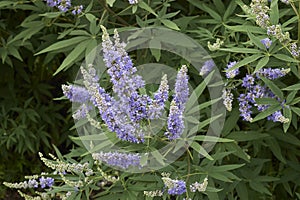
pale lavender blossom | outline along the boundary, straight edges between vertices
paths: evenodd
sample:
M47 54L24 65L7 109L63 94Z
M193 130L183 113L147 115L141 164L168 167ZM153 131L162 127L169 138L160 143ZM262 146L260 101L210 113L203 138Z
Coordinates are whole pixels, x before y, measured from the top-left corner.
M64 94L71 102L84 103L90 100L91 97L89 93L86 88L80 86L72 85L62 85L62 89Z
M59 1L58 9L62 12L67 12L71 6L71 1L69 0L59 0L58 3Z
M231 68L235 66L237 63L236 61L232 62L231 62L227 64L226 73L226 77L229 78L233 78L237 75L239 74L239 69L237 68L232 70Z
M50 187L52 187L54 183L54 179L49 177L45 178L42 176L43 177L39 178L39 183L40 181L41 188Z
M243 87L248 88L250 88L253 84L254 86L254 81L255 81L254 77L252 75L248 75L248 74L243 78L242 85Z
M48 6L53 7L54 7L58 5L59 0L45 0Z
M260 40L263 45L268 49L269 49L272 44L272 40L268 39L270 38L265 38L261 40Z
M215 65L214 61L211 59L206 61L205 61L203 66L201 67L199 75L201 76L205 76L206 75L210 72L211 72L213 68Z
M132 5L139 3L138 2L138 0L128 0L128 2Z
M274 69L270 68L263 68L265 69L260 69L256 74L259 79L262 76L267 78L271 80L272 80L283 77L284 76L288 73L289 73L290 69L286 69L282 68L281 69L277 68Z
M74 7L72 11L73 16L74 15L78 15L82 13L83 7L84 6L80 5L78 6L74 6Z
M31 179L29 180L28 181L28 187L31 188L38 188L38 183L35 179Z
M167 176L163 177L162 176L163 183L164 181L165 186L168 190L168 194L173 195L180 195L186 192L186 182L182 180L177 180L172 179Z

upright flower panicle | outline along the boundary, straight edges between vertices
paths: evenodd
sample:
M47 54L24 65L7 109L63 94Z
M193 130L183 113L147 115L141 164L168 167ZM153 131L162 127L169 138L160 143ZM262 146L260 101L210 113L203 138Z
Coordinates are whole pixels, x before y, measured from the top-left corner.
M128 153L109 152L105 153L103 152L99 152L101 153L96 153L92 154L94 160L100 161L112 166L118 167L122 169L127 169L130 167L141 167L140 162L140 158L141 158L138 154Z
M168 100L169 94L169 87L167 77L167 75L164 75L161 80L161 82L158 91L154 93L154 98L147 108L148 109L147 112L149 119L157 119L161 116L165 106L165 102Z
M223 89L222 95L223 101L223 105L226 107L227 111L231 111L232 109L233 94L232 94L230 89Z
M170 111L167 124L168 124L167 128L167 132L165 132L165 134L168 138L169 140L173 140L179 138L183 132L184 130L184 125L183 114L181 110L179 108L174 100L171 103L170 107Z
M183 65L177 74L177 76L175 86L175 93L173 98L176 103L176 104L180 110L184 110L185 105L188 99L189 94L188 81L187 69L186 65Z

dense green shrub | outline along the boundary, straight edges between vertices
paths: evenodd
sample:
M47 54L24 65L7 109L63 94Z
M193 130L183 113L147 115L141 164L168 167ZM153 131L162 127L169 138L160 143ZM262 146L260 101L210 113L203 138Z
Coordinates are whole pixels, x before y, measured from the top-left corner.
M107 28L111 35L115 27L120 34L136 28L163 27L182 33L193 38L207 50L217 67L211 72L201 74L189 60L162 50L165 44L172 41L182 49L191 44L186 41L172 40L172 36L154 40L145 37L135 40L134 35L126 41L137 46L149 41L153 48L130 51L130 57L136 65L154 62L163 63L177 70L183 64L187 64L190 85L194 90L201 113L197 118L188 118L191 106L187 106L185 120L198 125L195 132L196 136L186 149L185 153L166 167L138 174L126 172L111 167L90 154L109 147L101 138L109 134L109 139L131 153L147 152L142 144L130 144L123 141L106 126L102 115L96 114L97 122L88 117L82 121L75 121L76 129L88 124L94 124L91 135L71 138L75 144L69 151L55 148L57 156L40 154L41 159L54 173L45 174L27 177L27 182L18 184L5 183L8 187L21 189L20 194L27 199L32 195L44 198L81 199L225 199L299 199L299 152L300 141L298 125L300 113L299 80L300 76L299 53L299 1L258 0L248 1L237 0L227 1L216 0L210 1L191 0L185 1L160 0L131 2L120 0L105 0L80 2L73 1L69 11L63 12L59 6L50 7L43 1L0 1L0 22L1 40L0 53L3 65L1 92L1 143L3 157L10 161L17 154L25 154L26 158L18 159L18 163L28 162L38 150L47 153L50 149L50 142L57 146L65 141L70 117L65 117L66 101L52 101L53 98L62 96L61 85L72 81L85 58L88 65L95 58L98 65L105 66L94 53L90 54L106 37L100 25ZM211 124L223 116L225 120L220 136L205 137ZM151 136L147 148L152 150L158 149L161 145L171 143L162 131L158 138ZM110 78L106 72L100 79L101 86L110 94L117 87L109 82ZM215 117L210 115L218 102L229 111L225 114ZM141 93L152 97L158 87L150 85L140 89ZM211 99L210 88L224 87L223 92L217 99ZM209 85L211 78L219 70L222 75L222 81ZM167 161L161 153L152 153L153 159L161 163ZM206 153L207 147L202 141L217 142L212 151ZM78 4L83 4L83 12L73 16L72 10L82 8ZM198 191L193 191L188 187L198 181ZM39 181L37 192L31 194L26 188L34 188ZM94 140L99 142L95 145L91 144L88 152L86 143ZM172 90L166 108L168 114L172 97ZM81 91L95 92L86 85ZM174 192L167 190L176 186L181 189ZM150 197L149 191L163 197ZM12 164L3 163L3 171ZM147 157L142 157L140 163L147 162ZM72 97L65 90L65 95L72 101ZM76 84L82 83L82 79L77 79ZM190 139L184 136L182 142ZM33 168L32 173L40 173ZM112 65L119 62L115 59ZM64 71L70 74L67 78Z

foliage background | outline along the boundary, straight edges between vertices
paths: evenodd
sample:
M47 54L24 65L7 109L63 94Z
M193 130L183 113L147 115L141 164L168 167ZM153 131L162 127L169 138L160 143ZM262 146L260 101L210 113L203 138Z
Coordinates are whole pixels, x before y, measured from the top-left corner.
M53 99L62 97L61 84L74 80L74 75L86 55L101 42L100 24L106 26L110 31L116 27L120 32L135 27L162 26L182 32L197 40L203 47L207 47L207 42L215 43L216 38L223 39L224 45L217 51L210 53L220 71L224 71L227 63L235 60L242 63L240 69L242 73L255 69L262 58L269 57L265 66L290 67L292 72L285 77L273 82L285 95L289 95L294 108L291 113L291 123L284 125L263 119L251 124L240 120L237 101L235 101L231 112L227 113L225 125L221 137L230 140L230 142L221 142L216 145L211 155L214 160L206 158L189 163L196 172L202 172L209 177L209 187L221 190L209 191L205 194L194 198L199 199L300 199L299 129L298 125L300 113L299 104L299 85L288 91L281 89L299 82L298 61L287 52L277 40L272 41L278 51L270 52L260 49L256 41L267 36L266 31L255 24L255 20L247 18L241 8L243 4L249 5L251 1L229 0L187 0L164 0L142 1L137 5L133 6L122 0L96 1L71 1L75 5L83 4L85 13L77 17L69 13L63 14L48 6L42 1L0 1L0 54L1 58L0 77L0 145L1 149L0 180L12 182L22 180L24 175L40 173L47 170L38 159L37 152L53 152L52 143L68 158L75 157L79 159L84 150L79 144L71 143L69 136L75 135L71 113L71 104L66 101ZM299 20L291 6L273 0L271 8L272 20L281 24L285 31L289 31L292 39L298 41L298 26ZM100 199L116 197L126 199L138 194L141 199L140 190L156 188L154 174L152 183L146 187L144 182L135 175L124 174L128 179L128 191L119 191L118 186ZM136 64L152 61L164 63L177 68L179 61L157 50L131 53ZM187 173L187 154L167 169L181 176ZM15 193L1 186L0 199ZM208 92L205 90L198 102L204 102L209 100ZM200 83L200 79L191 79L196 86ZM242 92L240 88L236 88L235 94ZM191 149L193 155L198 153L195 149ZM294 4L299 9L297 0ZM136 185L143 184L142 189Z

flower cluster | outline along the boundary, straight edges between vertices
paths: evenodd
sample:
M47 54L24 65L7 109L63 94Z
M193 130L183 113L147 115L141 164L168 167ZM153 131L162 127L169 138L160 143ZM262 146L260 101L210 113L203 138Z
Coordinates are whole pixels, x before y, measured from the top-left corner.
M277 25L271 24L270 18L267 12L271 9L267 6L267 1L265 0L252 0L249 11L251 15L252 13L256 18L256 23L261 27L267 30L267 34L274 37L279 40L282 44L288 46L290 51L293 56L298 57L300 54L300 49L296 43L293 43L291 38L289 32L283 32L283 31L280 25L276 24ZM270 40L266 40L261 42L268 48L269 45L271 45ZM284 4L289 4L289 0L281 0L281 2L286 3Z
M109 152L103 153L105 152L99 152L101 153L96 153L92 154L94 160L98 161L99 162L103 162L111 166L119 167L119 168L123 169L127 169L130 167L141 167L140 163L140 159L141 157L137 154L127 153Z
M3 184L8 187L10 188L21 189L34 188L38 188L40 184L41 189L42 188L48 187L50 188L52 187L54 183L54 179L50 177L43 178L45 177L43 176L39 178L39 181L38 181L35 179L29 179L28 181L24 181L19 183L10 183L4 182Z
M165 186L168 190L167 189L168 194L173 195L180 195L186 192L187 191L186 186L186 182L182 180L172 179L170 178L170 174L168 173L162 173L162 181L163 181ZM195 182L190 185L189 186L191 192L195 192L197 191L202 192L206 191L206 189L208 184L208 180L206 177L202 183ZM159 192L159 194L162 194L162 192Z
M265 38L261 40L261 42L268 50L272 44L272 40L269 39L269 38Z
M272 91L268 88L259 84L255 84L255 82L258 82L262 76L267 78L271 80L282 77L288 73L290 69L280 69L264 68L266 69L261 69L256 73L256 77L252 75L247 75L243 78L242 85L246 90L248 92L240 94L239 99L238 97L240 114L243 118L243 120L251 122L253 119L251 115L252 113L252 106L256 107L259 112L261 112L269 108L269 105L257 105L255 98L273 98L282 103L282 100L275 96ZM275 122L288 123L289 119L284 117L280 111L277 111L266 118Z
M191 192L195 192L197 191L202 192L206 191L206 189L208 184L208 180L206 177L202 183L200 183L196 182L190 185L190 190Z
M232 94L230 89L223 89L222 93L223 103L227 110L230 111L232 110L233 94Z
M44 158L43 154L41 153L39 153L39 155L44 164L48 167L54 170L56 170L56 172L63 175L64 174L67 172L81 173L85 173L87 177L93 174L93 170L89 168L89 164L87 163L82 164L78 163L73 163L71 164L60 160L53 155L51 154L49 154L50 156L54 161Z
M233 67L238 63L235 61L233 62L231 62L227 64L226 73L226 77L229 78L233 78L237 75L239 74L239 68L234 69L230 69Z
M160 190L156 190L154 191L144 191L144 195L148 197L152 197L161 196L163 195L163 192Z
M180 195L186 192L186 185L185 181L181 180L174 180L168 177L162 177L163 183L164 181L165 187L169 188L168 189L168 194L173 195Z
M217 38L216 42L212 44L208 41L207 46L208 44L208 48L210 51L214 51L219 50L224 43L224 41L223 41L218 38Z
M73 15L78 15L82 13L83 7L82 5L76 6L75 6L72 8L71 1L72 0L43 0L46 1L47 5L51 7L57 7L60 11L64 13L71 9L72 9L72 12Z
M144 120L159 119L164 111L165 104L169 96L169 89L167 75L163 75L160 85L153 98L147 95L139 93L139 89L143 88L145 83L141 76L136 74L137 70L125 49L126 44L120 41L119 33L115 30L114 37L114 41L111 40L106 29L102 26L103 33L102 37L103 57L113 87L112 88L117 97L114 97L108 93L99 85L99 78L96 73L96 69L90 64L87 68L81 67L81 72L83 76L83 81L84 87L71 85L69 86L63 84L62 88L65 96L72 102L77 102L82 104L79 108L73 115L74 119L86 118L93 125L100 127L99 123L92 120L89 116L89 111L92 109L90 105L94 105L98 109L102 120L110 131L115 133L122 140L137 143L144 142L144 134L141 124ZM184 129L183 114L186 103L189 95L187 68L185 65L178 71L175 87L175 92L173 98L173 102L171 105L168 122L168 128L165 134L170 140L178 138L182 133Z

